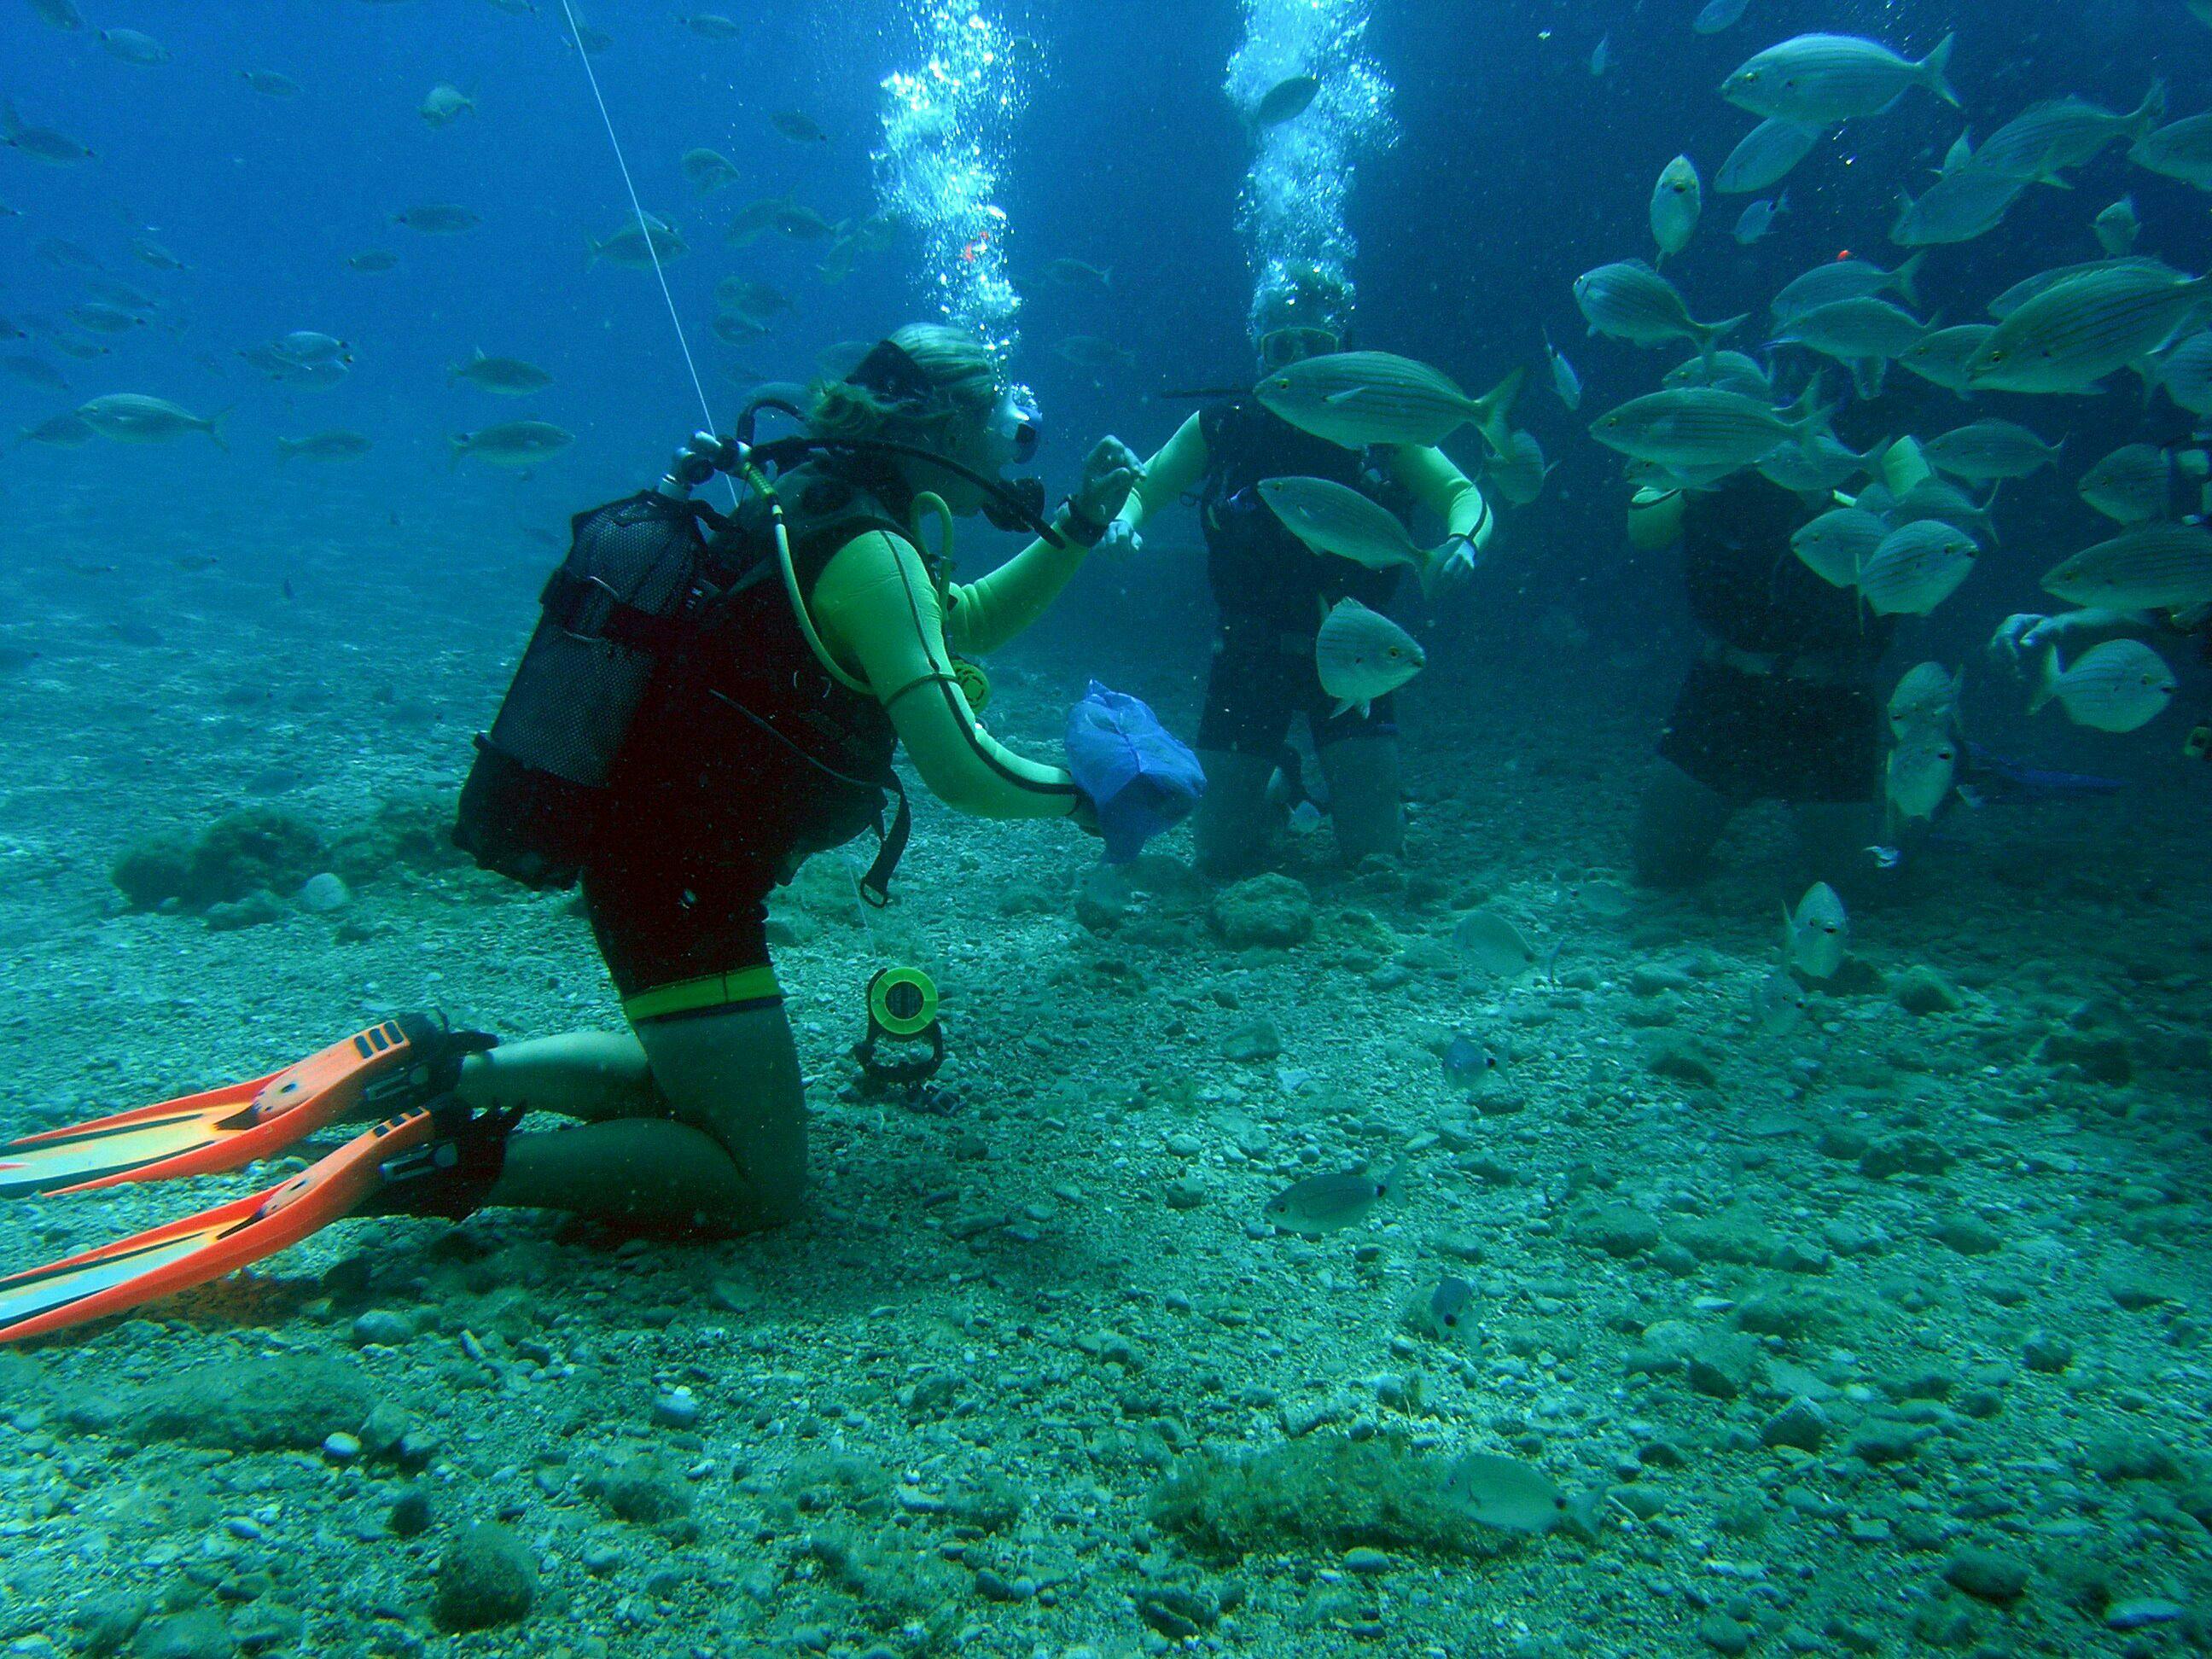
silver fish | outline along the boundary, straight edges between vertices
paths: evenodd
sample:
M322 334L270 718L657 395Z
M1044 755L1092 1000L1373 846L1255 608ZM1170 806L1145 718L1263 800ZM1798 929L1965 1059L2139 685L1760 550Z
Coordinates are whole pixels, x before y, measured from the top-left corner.
M2077 493L2095 511L2125 526L2138 524L2164 517L2170 506L2173 468L2169 451L2156 446L2137 443L2118 447L2087 470L2077 483Z
M2127 255L2051 268L2033 274L2006 288L1987 304L1987 314L2001 322L2027 301L2059 284L2091 273L2133 268L2160 272L2172 280L2185 280L2186 274L2150 256Z
M1394 622L1346 596L1328 611L1316 639L1316 665L1322 689L1337 702L1333 714L1340 715L1356 708L1364 720L1370 715L1371 703L1407 683L1425 665L1425 656L1419 644Z
M424 234L452 234L463 233L480 224L483 217L472 210L453 204L426 204L407 209L392 216L392 222Z
M1889 302L1869 295L1830 302L1793 314L1770 344L1796 344L1844 362L1867 358L1894 358L1917 343L1928 330L1922 321Z
M1310 1176L1296 1182L1267 1202L1264 1212L1267 1220L1279 1230L1313 1239L1339 1231L1361 1222L1381 1201L1399 1191L1403 1164L1395 1164L1382 1172L1352 1171Z
M1968 394L1967 364L1995 331L1994 325L1969 324L1930 331L1894 360L1900 367L1965 398Z
M1892 532L1859 568L1857 586L1869 608L1878 615L1927 615L1958 588L1971 573L1978 550L1974 539L1964 531L1936 519L1912 522Z
M1774 220L1789 210L1789 195L1785 191L1774 199L1760 198L1747 204L1740 216L1733 232L1734 239L1741 245L1748 246L1763 239L1771 228Z
M734 182L741 176L734 163L714 149L702 147L688 150L680 160L679 166L687 179L700 194L708 194Z
M1973 240L1994 230L2031 181L1969 164L1943 175L1917 199L1905 195L1888 233L1890 240L1902 246L1923 247L1933 245L1951 245Z
M94 152L75 138L53 128L27 126L21 121L12 100L0 100L0 141L27 156L52 165L70 165L93 159Z
M1567 1511L1567 1499L1559 1488L1541 1473L1523 1462L1489 1454L1470 1452L1455 1461L1448 1472L1443 1488L1445 1495L1480 1523L1509 1531L1531 1534L1547 1533Z
M527 467L543 458L569 447L574 435L556 426L542 421L520 421L495 425L473 433L458 434L450 439L449 466L457 466L464 458L473 457L495 465L511 468Z
M371 448L371 441L362 434L349 430L334 429L296 440L280 437L276 441L280 465L295 457L319 461L334 461L355 459Z
M1824 125L1879 112L1913 87L1925 88L1956 107L1961 102L1944 76L1954 40L1948 34L1923 60L1907 60L1883 45L1858 37L1814 33L1798 36L1755 54L1725 79L1720 90L1727 100L1759 115Z
M1809 450L1825 420L1815 382L1792 406L1778 410L1759 399L1708 387L1686 387L1651 393L1615 408L1591 424L1592 435L1610 448L1680 469L1748 465L1781 443L1794 439Z
M1758 398L1771 404L1774 401L1772 382L1765 368L1756 360L1740 351L1717 349L1709 360L1702 355L1686 359L1662 377L1662 386L1668 389L1700 385Z
M1313 551L1346 559L1368 569L1382 570L1407 565L1419 573L1425 585L1433 568L1451 550L1449 546L1423 550L1413 543L1399 517L1357 489L1330 480L1303 476L1261 479L1255 487L1262 500L1291 533Z
M1794 978L1786 971L1777 970L1765 975L1753 988L1750 1000L1753 1024L1763 1035L1779 1036L1796 1028L1804 1018L1808 1000Z
M1653 189L1649 207L1650 223L1658 250L1659 264L1670 254L1680 252L1693 236L1702 210L1702 186L1697 170L1686 155L1679 155L1664 167Z
M1469 912L1455 924L1451 937L1455 947L1481 971L1502 977L1516 977L1534 965L1538 953L1513 922L1492 911L1480 909Z
M149 443L166 441L195 432L204 434L221 449L228 449L218 428L223 414L204 418L164 399L142 394L120 393L95 398L76 409L76 414L100 435L119 442Z
M1474 423L1495 451L1503 452L1509 438L1508 416L1525 374L1517 368L1480 398L1469 398L1449 378L1426 364L1384 352L1360 351L1327 354L1303 360L1263 379L1255 393L1263 406L1299 429L1354 450L1374 445L1431 446L1463 424Z
M1718 33L1732 27L1741 18L1748 0L1708 0L1693 21L1693 30L1701 34Z
M2088 390L2105 376L2155 351L2212 294L2212 277L2172 279L2158 270L2122 266L2065 281L2029 300L2002 320L1968 365L1970 387L1977 392L2073 392Z
M2165 113L2166 100L2164 83L2154 80L2136 112L2124 116L2078 97L2069 96L2037 102L1990 134L1976 154L1976 165L2033 182L2063 184L2057 175L2065 169L2083 166L2117 139L2133 143L2148 133Z
M653 214L645 215L642 226L635 219L602 239L586 238L589 259L602 260L627 269L649 270L688 252L688 246L675 225Z
M1894 689L1885 710L1893 736L1901 739L1912 733L1951 732L1956 726L1959 699L1963 682L1963 669L1954 675L1936 661L1924 661L1905 672Z
M1778 183L1801 162L1822 136L1823 126L1771 117L1756 126L1736 144L1715 175L1715 189L1723 194L1751 194L1761 192Z
M1579 408L1583 394L1582 382L1571 362L1552 343L1547 330L1542 336L1555 393L1562 404L1571 411Z
M1537 500L1552 468L1546 462L1540 441L1530 432L1516 429L1510 433L1506 452L1492 458L1484 467L1483 478L1508 505L1524 507Z
M113 56L125 62L143 66L158 65L171 61L171 52L159 40L138 31L125 28L106 28L97 32L101 45Z
M2156 381L2177 405L2198 416L2212 416L2212 329L2195 333L2168 351L2157 363Z
M1862 562L1871 557L1889 532L1884 520L1857 507L1838 507L1824 513L1795 532L1790 541L1794 554L1813 572L1832 586L1842 587L1855 586Z
M1428 1317L1433 1328L1442 1334L1455 1333L1470 1317L1475 1304L1475 1290L1468 1282L1455 1276L1445 1275L1431 1292L1427 1306Z
M1745 320L1745 314L1717 323L1703 323L1692 319L1680 293L1652 268L1636 262L1620 262L1595 268L1576 278L1573 294L1594 334L1601 333L1648 347L1683 340L1695 342L1701 352L1710 354L1717 342Z
M1899 740L1888 754L1885 767L1885 791L1888 804L1899 818L1907 821L1930 818L1948 795L1955 779L1960 750L1955 741L1946 732L1914 732Z
M2078 605L2121 610L2185 609L2212 601L2212 533L2197 525L2143 524L2076 553L2046 573L2042 580L2044 590Z
M2183 181L2201 190L2212 190L2212 113L2202 113L2181 119L2143 136L2129 150L2129 159L2147 170Z
M484 391L507 396L522 396L539 390L551 383L552 375L543 368L520 358L488 356L478 347L470 358L449 367L449 379L462 379Z
M1877 295L1887 290L1898 293L1910 307L1919 304L1914 280L1927 255L1916 252L1891 271L1858 258L1832 260L1812 267L1784 286L1776 295L1769 309L1778 322L1804 312L1845 300Z
M1784 907L1784 964L1817 980L1831 980L1840 968L1848 951L1849 922L1842 901L1832 888L1822 881L1808 889L1794 913Z
M2139 729L2165 709L2177 689L2177 680L2161 657L2141 641L2124 638L2106 641L2083 653L2070 667L2063 665L2055 646L2045 655L2042 677L2029 708L2034 713L2054 697L2074 724L2118 734Z
M1926 460L1943 472L1977 483L2027 476L2058 460L2064 441L2054 445L2045 444L2036 434L2014 422L1986 417L1928 440L1921 447Z

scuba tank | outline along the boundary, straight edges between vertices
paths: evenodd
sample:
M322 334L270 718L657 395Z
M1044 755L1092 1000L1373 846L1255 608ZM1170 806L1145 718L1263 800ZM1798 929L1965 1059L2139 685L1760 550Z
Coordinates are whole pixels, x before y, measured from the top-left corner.
M537 889L563 889L576 883L591 854L617 761L658 672L695 638L704 612L721 597L710 580L702 523L720 535L734 522L690 499L690 492L718 472L734 475L769 505L775 552L799 629L829 674L854 690L866 690L833 660L817 635L797 586L781 507L768 475L815 453L917 457L969 479L1006 520L1060 545L1062 535L1005 483L926 449L884 440L829 441L801 435L753 444L754 419L763 409L799 418L798 410L775 398L758 398L740 414L734 439L699 433L654 488L575 516L569 551L541 592L541 614L489 732L476 737L477 752L461 794L451 838L483 868Z
M476 737L477 753L461 795L452 838L483 867L534 888L564 888L575 883L588 855L614 765L657 669L684 639L703 597L700 575L707 549L699 522L726 523L698 503L654 489L579 514L572 520L571 548L540 593L541 614L489 734Z

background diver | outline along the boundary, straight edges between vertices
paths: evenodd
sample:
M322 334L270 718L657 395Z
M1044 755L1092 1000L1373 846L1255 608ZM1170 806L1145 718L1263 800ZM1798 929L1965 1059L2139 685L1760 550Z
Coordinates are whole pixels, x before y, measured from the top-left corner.
M951 807L981 817L1096 819L1068 772L1012 754L981 728L963 692L955 653L994 650L1038 618L1098 542L1139 474L1136 457L1115 438L1101 440L1044 535L975 583L952 585L918 521L939 501L952 515L1008 514L1007 469L1036 453L1038 417L975 337L951 328L915 324L880 342L845 380L817 386L794 460L703 544L703 568L718 592L645 689L574 863L593 932L622 1001L629 1030L576 1032L507 1044L414 1016L383 1022L281 1073L0 1150L0 1196L240 1167L346 1117L400 1115L276 1189L0 1285L0 1340L57 1328L216 1277L344 1214L392 1212L461 1218L483 1204L564 1209L635 1231L736 1233L777 1226L798 1212L805 1184L806 1116L798 1054L767 947L765 898L811 854L842 845L872 823L897 782L890 761L902 744L927 788ZM678 459L682 479L584 517L618 537L708 517L684 497L720 458L712 440ZM480 856L503 836L562 838L558 824L476 822L465 793L459 838ZM502 785L497 745L530 665L527 656L477 770ZM554 1133L511 1133L523 1111L550 1111L580 1121ZM905 831L902 808L866 884L878 892ZM569 708L553 711L562 736L577 719ZM491 815L517 806L492 789Z
M1268 793L1294 715L1303 713L1322 766L1340 854L1347 864L1402 850L1403 823L1397 732L1391 697L1376 698L1369 716L1334 715L1315 665L1315 639L1324 607L1348 596L1378 611L1387 608L1401 580L1399 568L1377 570L1307 549L1263 503L1255 487L1265 478L1308 475L1355 488L1404 520L1416 504L1436 511L1457 544L1444 578L1471 570L1487 544L1495 518L1480 492L1442 452L1428 446L1349 450L1293 427L1248 395L1212 402L1190 416L1146 464L1109 536L1133 548L1147 518L1180 497L1194 495L1207 551L1207 575L1218 619L1197 741L1207 786L1193 824L1199 865L1212 875L1245 872L1262 859L1276 811ZM1253 307L1252 334L1262 376L1291 362L1346 349L1352 297L1344 283L1313 267L1292 267L1265 282Z

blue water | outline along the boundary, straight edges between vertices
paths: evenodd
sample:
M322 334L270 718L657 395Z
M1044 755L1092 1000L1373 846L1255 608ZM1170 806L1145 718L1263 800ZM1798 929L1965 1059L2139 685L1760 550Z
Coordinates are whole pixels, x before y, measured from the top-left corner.
M1869 1512L1919 1514L1921 1486L2046 1579L2083 1512L2130 1595L2205 1594L2195 1535L2159 1499L2140 1516L2045 1477L2140 1420L2201 1457L2199 1334L2184 1310L2116 1313L2102 1279L2109 1260L2204 1296L2201 1195L2205 784L2179 755L2212 702L2202 633L2159 646L2181 684L2173 707L2138 732L2029 717L2023 687L1987 661L1990 631L2009 612L2051 608L2037 577L2067 552L2112 532L2073 486L2122 443L2187 444L2192 418L2127 374L2095 397L1982 396L1969 404L1900 371L1837 429L1855 447L1998 415L2066 451L2059 465L2002 487L2002 541L1891 663L1964 667L1975 740L2031 767L2124 780L2119 802L1953 812L1916 883L1857 918L1856 946L1892 979L1932 962L1972 993L1968 1012L1908 1024L1874 981L1823 992L1802 1033L1762 1049L1743 1035L1744 990L1772 968L1781 839L1767 821L1732 845L1717 888L1592 915L1570 895L1578 882L1626 883L1628 821L1695 639L1674 553L1634 551L1624 535L1620 458L1586 434L1619 402L1652 390L1678 354L1589 337L1570 285L1578 272L1648 256L1651 181L1686 151L1706 180L1704 222L1668 268L1700 318L1752 314L1728 344L1756 353L1784 281L1846 252L1893 265L1887 227L1963 125L1979 137L2037 99L2075 93L2119 112L2162 76L2175 118L2212 108L2212 35L2174 0L1761 1L1719 35L1695 34L1693 0L1376 2L1359 46L1389 86L1394 134L1346 149L1357 343L1428 361L1480 392L1517 364L1530 376L1515 414L1557 465L1535 503L1506 509L1486 567L1461 590L1398 609L1431 666L1400 698L1416 806L1410 878L1286 861L1323 898L1319 940L1305 954L1234 956L1163 866L1133 878L1167 908L1155 931L1100 932L1066 899L1087 861L1062 825L974 825L927 805L891 944L815 904L791 941L810 1072L839 1064L871 954L900 948L953 967L991 1159L858 1109L829 1115L832 1208L817 1232L761 1246L792 1325L681 1366L703 1389L757 1360L805 1378L755 1377L701 1454L765 1468L793 1417L891 1467L933 1462L894 1400L916 1353L981 1387L999 1340L1047 1379L1011 1415L1066 1435L1112 1492L1112 1547L1047 1639L1000 1602L978 1651L1072 1656L1142 1640L1122 1594L1151 1583L1139 1508L1185 1416L1215 1443L1273 1443L1310 1370L1359 1370L1346 1424L1375 1414L1376 1374L1425 1367L1454 1404L1386 1415L1393 1429L1525 1452L1520 1413L1556 1381L1553 1466L1602 1481L1642 1441L1692 1444L1669 1530L1522 1557L1497 1606L1455 1565L1449 1583L1389 1579L1390 1644L1367 1652L1700 1652L1713 1557L1787 1559L1719 1518L1778 1466L1741 1438L1819 1370L1868 1396L1915 1366L2010 1370L2028 1426L1966 1429L1928 1407L1947 1449L1892 1488L1871 1458L1802 1477ZM821 280L826 247L722 228L747 203L787 193L833 223L882 210L883 81L921 66L927 7L863 3L733 9L740 38L703 40L664 0L599 0L591 64L644 208L673 222L690 251L655 275L586 258L631 204L559 0L114 3L67 32L0 0L0 94L96 153L65 167L0 149L0 319L59 318L103 275L152 298L96 356L33 337L0 348L49 364L66 390L0 371L0 947L27 1023L0 1127L44 1127L276 1062L299 1031L336 1033L365 1006L450 1005L463 1019L610 1024L616 1016L574 918L434 875L371 896L325 944L325 929L289 910L281 926L216 937L191 918L121 915L106 865L124 846L280 800L337 829L383 797L458 785L490 718L571 514L659 477L672 448L762 380L806 380L833 342L869 341L938 308L968 274L931 265L927 227L904 222L841 283ZM981 134L1021 293L1009 370L1037 392L1047 420L1039 464L1055 500L1107 431L1149 453L1197 405L1177 393L1249 384L1249 136L1222 83L1246 16L1231 1L1042 3L991 18L1019 45L1024 110ZM1779 1233L1844 1218L1881 1237L1832 1279L1863 1299L1724 1418L1706 1396L1619 1370L1659 1320L1717 1320L1769 1282L1565 1249L1559 1216L1609 1194L1673 1223L1741 1200ZM1146 551L1094 562L1006 659L993 729L1049 758L1066 703L1097 676L1193 733L1208 663L1212 605L1198 532L1181 508L1146 527ZM1753 52L1801 29L1869 33L1917 58L1954 29L1964 111L1913 93L1829 138L1786 181L1790 208L1762 242L1729 234L1747 198L1711 180L1753 119L1715 89ZM1533 1111L1413 1153L1413 1206L1376 1262L1365 1233L1289 1259L1237 1255L1279 1163L1311 1172L1399 1146L1447 1112L1404 1080L1457 1031L1516 1053ZM2000 229L1929 252L1923 315L1978 319L1990 295L2056 264L2097 258L2089 220L2132 193L2143 253L2212 269L2208 196L2130 164L2116 145L2067 189L2032 188ZM1479 1225L1523 1325L1464 1369L1407 1350L1393 1302L1439 1265L1436 1237ZM1891 1582L1933 1582L1939 1558L1777 1520L1817 1560L1802 1619L1841 1608L1909 1651L1924 1627ZM1454 978L1406 944L1494 898L1541 913L1543 989ZM12 436L107 393L149 393L222 419L167 444L16 444ZM1928 1129L1970 1166L1951 1187L1857 1180L1820 1135ZM1352 1651L1354 1620L1270 1622L1343 1564L1291 1550L1252 1574L1272 1586L1254 1652ZM307 391L270 381L239 355L295 329L342 338L356 360L341 385ZM994 1202L1066 1255L982 1258L899 1253ZM550 422L575 437L526 471L450 461L453 437L501 421ZM2054 1587L2037 1591L2037 1651L2140 1653ZM635 1420L678 1368L653 1326L599 1380ZM716 284L772 283L794 301L763 338L715 337ZM2030 1325L2083 1332L2082 1401L2015 1364ZM523 357L553 382L527 398L495 398L448 376L473 349ZM1155 1367L1096 1381L1088 1334L1140 1308ZM2126 1030L2136 1082L2106 1086L2051 1035ZM1157 1203L1170 1135L1205 1139L1205 1207ZM1722 1082L1636 1058L1674 1022L1710 1033ZM1285 1036L1280 1066L1224 1070L1221 1039L1265 1015ZM700 1315L701 1288L755 1259L682 1259L653 1292ZM1966 1267L1929 1241L1978 1215L2008 1231L2008 1251ZM344 428L373 447L356 461L280 463L276 441ZM632 1312L626 1257L556 1346ZM2000 1272L2041 1297L1949 1308L1944 1291ZM483 216L462 235L423 235L391 216L455 203ZM1019 545L970 520L957 550L969 579ZM1573 360L1587 389L1577 413L1553 396L1541 334ZM41 1211L40 1249L105 1235L86 1212ZM104 51L94 31L157 36L172 61L140 66ZM97 1391L120 1344L55 1362L54 1374ZM741 176L710 197L678 159L709 147ZM1080 367L1054 349L1078 336L1112 341L1130 361ZM342 1628L343 1569L319 1564L316 1617ZM441 1294L403 1265L380 1291L427 1310ZM477 106L434 128L417 112L439 83ZM1054 259L1111 269L1110 286L1057 286ZM581 1584L594 1631L629 1579ZM796 143L769 117L803 111L829 133ZM1043 1513L1092 1501L1063 1468ZM1549 1635L1505 1646L1498 1620L1526 1616ZM416 1399L453 1393L422 1347ZM55 1522L52 1568L94 1524ZM276 70L300 94L271 99L240 71ZM565 1267L532 1282L568 1318ZM131 251L149 238L185 263L160 270ZM396 268L364 273L349 256L386 249Z

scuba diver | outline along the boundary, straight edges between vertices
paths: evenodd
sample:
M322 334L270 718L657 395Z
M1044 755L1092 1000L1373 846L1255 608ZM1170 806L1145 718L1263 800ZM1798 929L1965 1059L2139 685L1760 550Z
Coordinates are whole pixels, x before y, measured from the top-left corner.
M1803 498L1747 468L1706 493L1644 485L1628 508L1631 541L1647 553L1679 544L1689 605L1700 635L1698 651L1660 737L1658 769L1640 802L1632 836L1633 870L1639 882L1659 888L1687 885L1705 873L1711 852L1740 809L1763 799L1788 804L1803 856L1814 875L1835 884L1866 863L1866 848L1878 839L1877 781L1882 774L1885 716L1874 676L1897 630L1894 617L1866 614L1855 589L1831 586L1792 553L1791 536L1810 516ZM1929 470L1908 439L1891 447L1882 459L1881 482L1900 495Z
M1312 476L1356 489L1404 520L1416 503L1436 511L1456 545L1442 575L1448 580L1473 570L1490 538L1494 516L1478 488L1435 447L1347 449L1293 428L1249 395L1235 395L1201 408L1151 458L1108 537L1110 544L1134 550L1147 518L1179 497L1194 493L1218 621L1197 744L1207 787L1193 823L1198 861L1210 875L1238 875L1261 861L1280 804L1269 799L1293 716L1303 713L1322 770L1340 854L1346 864L1401 851L1404 829L1397 738L1391 697L1376 698L1370 714L1334 715L1316 667L1316 636L1326 607L1346 597L1382 611L1398 587L1399 569L1376 570L1310 550L1285 529L1257 493L1263 478ZM1279 270L1255 295L1251 331L1262 377L1300 359L1346 349L1352 295L1343 281L1310 265Z
M350 1118L386 1120L276 1187L140 1237L0 1282L0 1341L53 1330L216 1278L348 1214L467 1215L482 1205L560 1208L635 1231L739 1233L778 1226L798 1213L805 1182L806 1115L798 1053L768 951L765 900L805 860L877 825L883 848L860 887L878 903L908 828L892 753L902 744L927 787L951 807L981 817L1097 819L1069 772L1012 754L982 729L969 702L981 673L954 653L994 650L1035 621L1081 567L1139 476L1136 456L1111 437L1090 452L1079 484L1047 523L1041 483L1001 477L1036 453L1039 421L1024 390L1006 385L981 340L951 327L915 324L878 343L846 379L815 387L802 435L753 444L750 408L733 438L696 437L657 488L577 517L570 556L546 586L543 616L463 793L454 837L485 866L544 889L576 882L629 1026L508 1043L414 1015L382 1022L283 1072L0 1148L0 1195L23 1195L237 1168ZM980 512L1038 538L975 583L949 582L950 519ZM728 519L690 498L718 471L744 480L749 493ZM555 1133L514 1133L526 1110L580 1120Z

